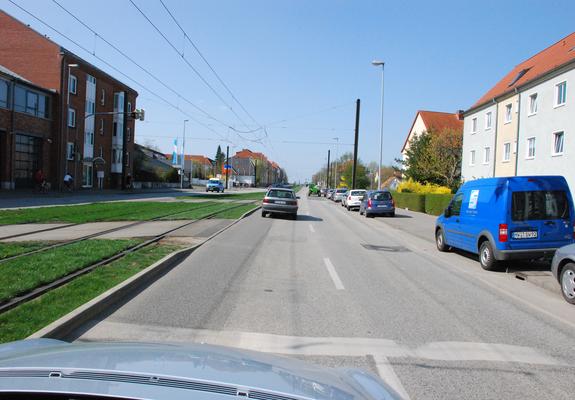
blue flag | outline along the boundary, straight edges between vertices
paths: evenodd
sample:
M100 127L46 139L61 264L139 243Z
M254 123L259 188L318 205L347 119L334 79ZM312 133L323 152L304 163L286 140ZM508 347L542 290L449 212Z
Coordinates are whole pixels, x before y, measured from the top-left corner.
M174 165L178 165L178 159L177 139L178 138L174 139L174 146L172 156L172 164Z

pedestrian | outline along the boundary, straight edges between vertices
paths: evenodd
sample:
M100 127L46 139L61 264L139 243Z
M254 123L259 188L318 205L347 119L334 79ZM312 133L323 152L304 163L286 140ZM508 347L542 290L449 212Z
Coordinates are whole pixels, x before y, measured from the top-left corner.
M132 189L132 178L131 173L128 173L126 179L126 188L128 189Z
M34 176L34 180L35 186L38 191L42 193L46 192L47 188L47 184L45 176L42 169L38 169L35 173Z
M72 191L73 187L73 183L74 179L71 174L67 173L66 173L64 177L64 184L66 189L70 192Z

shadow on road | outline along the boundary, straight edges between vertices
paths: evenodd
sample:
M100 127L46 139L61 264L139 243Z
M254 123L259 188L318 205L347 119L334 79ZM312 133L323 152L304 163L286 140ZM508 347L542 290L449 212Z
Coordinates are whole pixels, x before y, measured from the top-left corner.
M297 217L297 221L323 221L323 219L322 218L306 215L298 214ZM291 220L291 216L287 214L274 214L269 216L269 218L278 219Z
M491 272L498 273L507 273L530 272L550 271L550 262L542 260L513 260L509 261L501 261L499 270ZM478 268L482 268L479 263L478 255L457 249L453 249L450 251L477 263Z

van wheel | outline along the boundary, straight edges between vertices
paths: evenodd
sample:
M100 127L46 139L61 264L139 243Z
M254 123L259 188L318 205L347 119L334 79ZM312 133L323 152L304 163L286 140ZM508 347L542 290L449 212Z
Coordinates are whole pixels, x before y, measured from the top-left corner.
M575 263L567 263L562 270L560 278L561 289L563 297L567 302L571 304L575 304Z
M436 245L437 249L441 252L445 252L449 251L450 247L446 244L444 234L442 229L438 229L435 236L436 238Z
M496 271L498 268L498 263L494 256L493 248L489 240L485 240L485 241L481 243L479 251L479 260L482 268L489 271Z

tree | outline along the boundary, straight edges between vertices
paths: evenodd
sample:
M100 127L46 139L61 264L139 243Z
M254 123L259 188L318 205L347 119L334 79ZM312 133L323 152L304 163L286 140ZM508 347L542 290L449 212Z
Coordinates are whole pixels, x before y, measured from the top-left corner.
M217 151L215 157L215 167L217 172L215 173L220 173L222 170L225 160L225 155L222 151L220 145L218 145Z
M365 189L369 188L370 184L370 180L368 176L368 171L364 164L359 160L358 160L356 168L356 189ZM342 166L341 175L341 180L346 183L347 187L351 188L352 182L353 166L353 162L354 161L350 160L345 162Z

